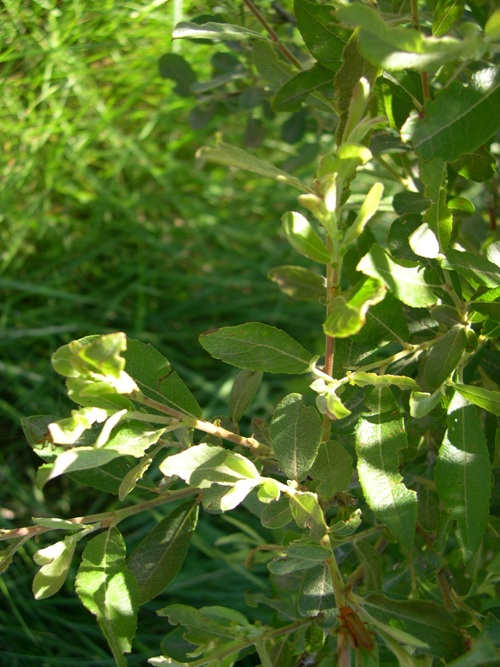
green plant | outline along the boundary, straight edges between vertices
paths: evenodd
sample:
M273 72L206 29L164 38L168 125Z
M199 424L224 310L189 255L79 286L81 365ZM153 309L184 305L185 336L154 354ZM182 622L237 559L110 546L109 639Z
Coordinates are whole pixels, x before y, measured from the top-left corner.
M69 398L79 406L67 418L33 416L23 421L28 441L44 462L36 475L39 488L61 475L118 496L118 509L71 519L35 517L33 526L1 532L0 538L12 540L0 558L4 569L27 539L61 529L67 536L36 551L34 591L38 599L58 593L81 539L87 539L75 583L78 597L97 618L118 665L123 665L136 629L138 608L163 592L181 569L201 510L219 514L243 505L261 520L259 532L241 523L235 541L246 553L247 565L266 563L274 594L248 593L248 607L267 606L274 612L264 624L222 605L200 608L175 603L159 610L173 628L152 665L229 667L253 650L262 666L352 664L368 665L497 664L499 656L495 587L498 581L498 520L490 514L493 470L498 467L500 399L497 382L500 279L500 248L495 225L494 136L499 127L500 83L495 61L500 35L500 12L479 3L440 2L428 7L360 3L325 4L295 0L294 15L304 46L279 34L250 0L243 0L249 11L230 19L179 24L174 36L237 43L263 112L271 94L275 111L285 112L307 132L315 131L323 153L311 182L224 142L199 150L202 159L245 169L298 189L301 210L283 214L283 232L290 245L314 266L280 266L269 277L290 297L312 301L324 309L321 354L315 354L280 329L256 321L202 333L200 343L213 357L238 368L226 415L208 422L193 395L163 355L151 346L118 333L82 338L62 347L53 354L53 369L65 377ZM312 378L301 391L288 393L275 407L268 421L244 422L265 372ZM127 556L120 522L171 503L173 507ZM192 92L195 78L183 57L164 57L163 72ZM232 86L242 65L239 57L219 84ZM223 90L218 101L246 92L248 84Z

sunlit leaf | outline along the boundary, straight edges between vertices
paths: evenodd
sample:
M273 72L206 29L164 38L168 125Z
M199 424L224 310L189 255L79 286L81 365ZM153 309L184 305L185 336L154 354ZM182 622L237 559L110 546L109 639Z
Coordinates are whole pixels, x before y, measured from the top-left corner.
M110 647L118 667L126 667L127 662L123 654L131 651L131 642L136 632L138 600L137 583L125 564L125 543L117 527L113 527L91 539L85 547L76 580L76 591L84 606L95 616Z

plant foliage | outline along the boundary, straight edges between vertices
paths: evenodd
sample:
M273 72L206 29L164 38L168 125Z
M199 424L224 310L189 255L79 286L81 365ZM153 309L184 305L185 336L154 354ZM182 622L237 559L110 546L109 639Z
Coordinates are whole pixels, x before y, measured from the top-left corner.
M209 107L216 88L228 114L233 96L250 112L245 149L221 142L199 149L199 159L246 170L299 190L298 211L283 212L283 236L300 256L300 265L276 267L269 276L287 296L315 302L324 319L315 350L307 349L288 332L258 321L211 330L199 336L202 348L216 359L237 368L227 414L209 422L187 386L159 351L120 332L86 337L65 345L53 354L53 369L65 378L69 398L77 405L68 418L30 417L23 421L28 442L43 461L36 478L40 489L60 474L117 495L117 510L64 520L35 518L32 526L0 532L0 538L13 540L0 559L5 569L26 539L63 529L67 535L36 551L35 597L55 595L64 582L79 540L86 540L75 584L78 596L97 620L119 666L131 650L140 606L161 594L182 568L201 511L222 514L242 505L259 517L263 533L246 560L266 563L273 593L248 593L249 616L220 605L199 608L172 603L158 611L173 627L152 665L229 667L253 652L262 667L305 665L378 665L497 664L500 659L499 624L494 590L498 580L498 522L492 477L499 463L500 244L495 223L495 135L500 127L500 80L497 66L500 12L483 2L385 3L295 1L293 11L276 4L284 24L275 27L252 1L244 0L245 12L230 10L177 25L173 38L213 41L218 72L209 82L200 81L188 62L176 53L161 58L160 72L176 82L179 94L193 97L200 110ZM282 396L265 423L245 421L265 373L309 376L309 389ZM264 113L287 113L282 133L297 142L297 162L279 166L251 152L253 133L265 140ZM123 519L171 503L172 507L128 555ZM251 621L251 608L261 605L273 610L267 623ZM306 150L312 133L320 153Z

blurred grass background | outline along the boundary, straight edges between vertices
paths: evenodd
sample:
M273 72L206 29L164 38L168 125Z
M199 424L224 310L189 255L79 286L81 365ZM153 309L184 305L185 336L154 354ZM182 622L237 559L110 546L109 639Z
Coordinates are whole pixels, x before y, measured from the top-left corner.
M62 482L48 487L45 497L33 485L38 460L26 444L20 428L20 417L33 414L64 414L68 406L62 380L51 371L50 354L61 345L83 335L121 330L156 346L170 359L210 416L222 410L234 371L212 361L197 344L197 336L208 328L258 320L281 326L306 343L316 307L291 304L265 277L270 268L297 260L280 235L279 218L296 201L293 191L225 169L197 164L193 154L219 130L220 117L192 129L195 100L176 96L172 83L159 77L157 60L170 49L170 33L182 11L194 14L208 3L156 0L152 2L24 0L5 0L0 11L1 142L0 241L0 439L0 526L6 528L28 525L33 514L71 516L110 509L113 498ZM71 577L58 597L35 603L30 587L35 570L30 555L39 547L29 544L0 580L0 663L7 666L113 665L96 623L73 594ZM202 523L185 570L156 608L174 599L193 604L223 604L241 608L245 586L258 587L264 584L241 564L237 550L239 531L222 519ZM139 633L129 665L145 664L146 657L157 654L166 623L154 614L154 605L141 610ZM278 124L268 121L274 160L281 162L292 149L279 140ZM208 47L189 43L175 47L204 69ZM237 118L229 123L223 138L240 146L246 125ZM279 388L279 381L259 394L261 414L269 407L268 394ZM144 517L127 525L134 540L144 532ZM236 533L232 546L217 547L217 540Z

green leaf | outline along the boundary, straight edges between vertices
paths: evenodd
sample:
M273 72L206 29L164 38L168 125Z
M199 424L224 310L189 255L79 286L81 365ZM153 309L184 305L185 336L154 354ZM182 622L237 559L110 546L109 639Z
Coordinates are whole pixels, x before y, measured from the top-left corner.
M377 182L371 187L362 204L354 221L345 232L343 242L343 247L345 248L350 244L356 241L357 239L362 233L367 223L377 211L379 203L383 193L384 187L382 183Z
M461 654L464 649L464 639L459 630L453 623L453 617L440 605L422 600L416 600L402 601L387 597L379 593L370 593L365 597L363 607L371 616L385 624L399 628L426 643L429 649L419 648L422 652L449 660Z
M158 63L160 76L164 78L173 80L176 84L175 88L175 92L182 97L188 97L192 95L191 86L196 83L196 76L193 70L189 64L181 55L174 53L168 53L161 56Z
M274 529L282 528L294 520L290 507L289 499L285 497L281 497L280 499L272 502L267 505L264 508L261 515L261 521L263 526L267 528Z
M312 543L291 542L286 549L286 554L272 560L268 565L269 571L275 574L282 575L314 567L331 557L331 553L328 549Z
M385 387L373 387L368 390L364 402L366 410L356 429L356 450L358 457L358 471L361 485L366 501L378 519L385 523L391 532L407 550L411 548L415 531L417 511L417 496L415 492L407 489L399 472L399 451L408 446L404 425L399 409L390 389Z
M62 474L66 474L91 468L101 467L116 458L128 455L138 457L143 456L146 449L158 441L165 429L151 429L150 425L143 422L136 422L132 421L121 425L116 428L105 446L100 448L81 446L65 451L58 455L52 467L49 475L44 479L44 483Z
M380 553L368 541L358 540L354 546L357 555L363 570L363 576L365 591L382 591L383 585L382 566Z
M446 33L451 29L455 22L461 18L464 10L464 0L438 0L436 8L434 12L432 28L432 34L437 37Z
M182 22L177 24L172 34L172 39L180 39L184 38L195 39L208 39L214 41L244 41L252 39L267 41L267 37L260 33L240 26L223 23L219 23L209 22L201 24L186 22Z
M318 63L315 63L312 68L298 72L279 89L273 100L272 106L274 111L281 112L296 112L300 110L308 95L320 94L327 99L333 96L334 73L330 70L322 66Z
M354 92L357 88L361 79L365 79L371 89L372 89L378 75L378 68L369 63L361 54L359 50L358 32L354 32L349 39L342 53L342 64L337 72L334 85L335 91L335 97L339 114L339 123L336 132L336 138L339 145L344 140L344 134Z
M251 58L258 72L266 82L270 84L271 89L275 90L283 85L289 79L294 75L295 71L288 62L283 59L272 45L267 42L256 42L252 47Z
M143 604L160 594L177 575L181 568L185 559L197 521L198 513L198 501L185 502L174 510L147 533L128 558L127 565L138 583L139 604Z
M484 28L484 32L488 39L492 41L496 41L500 40L500 9L496 9L490 16L487 21Z
M52 356L52 364L55 371L63 376L72 377L84 377L109 376L116 379L121 377L125 365L125 361L121 354L127 348L127 339L124 333L119 332L100 336L96 335L88 336L72 342L59 348Z
M359 262L357 269L366 275L381 280L394 295L399 300L412 307L427 307L435 304L438 299L425 279L422 266L415 262L395 259L388 255L380 245L374 244L368 253Z
M143 394L186 414L201 417L202 413L201 409L193 395L171 366L169 361L157 350L153 346L134 339L128 339L128 347L125 355L127 372L136 382Z
M290 509L294 520L300 528L309 528L311 539L320 539L327 533L327 528L322 510L316 494L309 492L298 492L289 496Z
M335 17L335 12L331 6L323 6L309 0L295 0L294 9L297 26L309 50L316 60L329 69L336 71L342 62L342 53L350 35L350 32L341 27Z
M451 383L451 386L466 399L470 402L500 417L500 392L486 389L482 387Z
M118 488L118 497L121 502L125 497L131 493L136 486L138 481L141 479L151 464L153 460L152 456L144 455L138 464L129 469L122 478Z
M383 387L387 387L392 385L404 390L418 389L418 384L412 378L405 376L386 374L380 374L358 371L356 372L348 372L347 375L351 384L362 387L366 386Z
M338 492L342 491L348 488L351 481L352 473L352 458L341 444L335 441L329 441L321 444L315 461L311 469L310 474L315 483L314 489L319 496L324 500L329 500Z
M336 620L336 606L330 574L327 564L325 563L309 569L305 572L299 596L299 611L303 617L318 617L318 621L326 625L333 625Z
M229 399L229 404L231 419L237 424L252 402L260 386L262 378L262 372L258 371L241 370L237 375L234 381Z
M215 147L210 147L204 146L197 151L196 156L200 159L211 161L216 163L246 170L287 184L304 192L309 192L309 188L299 179L276 167L272 164L259 158L253 156L240 148L219 141Z
M469 252L463 252L449 248L446 252L446 256L441 262L441 268L456 271L476 286L496 287L500 286L500 275L499 268L493 263L484 258Z
M402 128L401 135L404 140L412 142L416 152L425 159L439 158L448 162L452 162L464 154L473 152L490 139L500 127L499 114L492 113L491 110L500 107L500 73L497 68L485 68L472 75L470 83L467 87L456 81L436 93L435 99L426 105L426 111L423 117L417 113L413 113Z
M11 564L14 556L17 552L23 545L27 541L32 537L29 535L21 538L15 539L11 539L8 546L0 551L0 574L4 573L8 568ZM290 517L291 520L291 514Z
M438 252L445 252L450 242L453 220L451 212L446 202L447 192L447 164L439 158L428 160L419 159L419 175L425 187L424 191L425 197L432 201L430 206L423 215L423 223L428 225L434 234L438 242ZM413 250L418 254L425 257L429 257L432 255L417 252L416 248L412 245Z
M409 405L410 409L410 415L417 419L424 417L436 407L441 402L441 393L439 389L432 394L430 394L425 392L413 391L410 397Z
M359 27L359 34L360 51L372 64L390 71L399 71L409 69L420 71L434 71L444 64L456 59L470 50L470 46L458 40L446 37L440 38L427 37L412 28L406 28L386 24L381 17L379 12L366 5L354 2L337 10L337 15L344 24L353 27Z
M370 306L382 301L386 294L386 288L378 279L368 278L362 280L333 299L329 307L329 314L323 326L325 334L332 337L346 338L359 332L365 324L367 312Z
M466 179L478 182L483 182L489 179L494 175L496 163L494 156L489 152L485 146L481 146L471 153L465 153L449 165Z
M461 325L455 325L444 334L430 350L427 356L423 360L418 372L417 382L425 393L430 391L431 393L450 377L458 365L466 349L467 343L467 337L465 328Z
M76 579L76 591L84 606L95 616L110 647L118 667L126 667L127 662L122 653L131 651L131 642L136 632L138 600L137 585L134 578L125 565L125 544L122 536L115 526L91 539L85 547Z
M331 258L323 240L321 239L307 219L302 214L295 212L286 212L282 218L283 228L288 241L293 248L306 257L320 263L325 264L329 263Z
M274 373L301 374L309 370L311 356L302 346L283 331L271 326L260 323L249 323L237 326L222 328L215 331L202 334L199 339L202 347L214 357L239 368L256 371L264 371Z
M491 469L487 444L483 432L483 427L476 408L457 392L451 401L448 412L448 428L440 448L434 472L434 476L437 492L444 508L457 522L457 535L465 562L469 562L481 543L488 522L491 485Z
M306 476L315 460L321 440L321 419L315 407L304 405L301 394L291 393L279 402L274 411L271 423L271 435L272 447L281 468L288 478L300 481Z
M366 324L358 333L355 338L355 341L360 343L367 342L376 342L380 345L391 343L395 340L402 342L407 341L409 337L409 331L405 316L402 307L401 302L394 298L390 292L387 292L383 301L369 308L366 317Z
M33 594L36 599L43 599L51 596L58 592L65 582L75 549L77 542L84 535L80 534L75 534L67 537L63 540L37 551L33 556L34 562L43 566L35 576L33 583Z
M286 265L273 268L268 274L268 278L277 284L281 291L291 298L302 300L318 302L325 297L325 286L323 277L304 268L299 266Z
M122 456L96 468L85 469L80 471L76 471L68 474L71 479L82 485L89 486L107 493L119 494L123 484L129 474L136 468L135 459ZM150 491L155 488L154 483L147 478L140 480L136 478L136 485L144 490Z
M260 476L253 463L243 456L221 447L204 444L200 444L189 448L178 454L168 456L159 466L162 473L168 477L177 475L193 487L202 488L209 488L214 483L225 486L231 486L240 480L248 479L258 483Z

